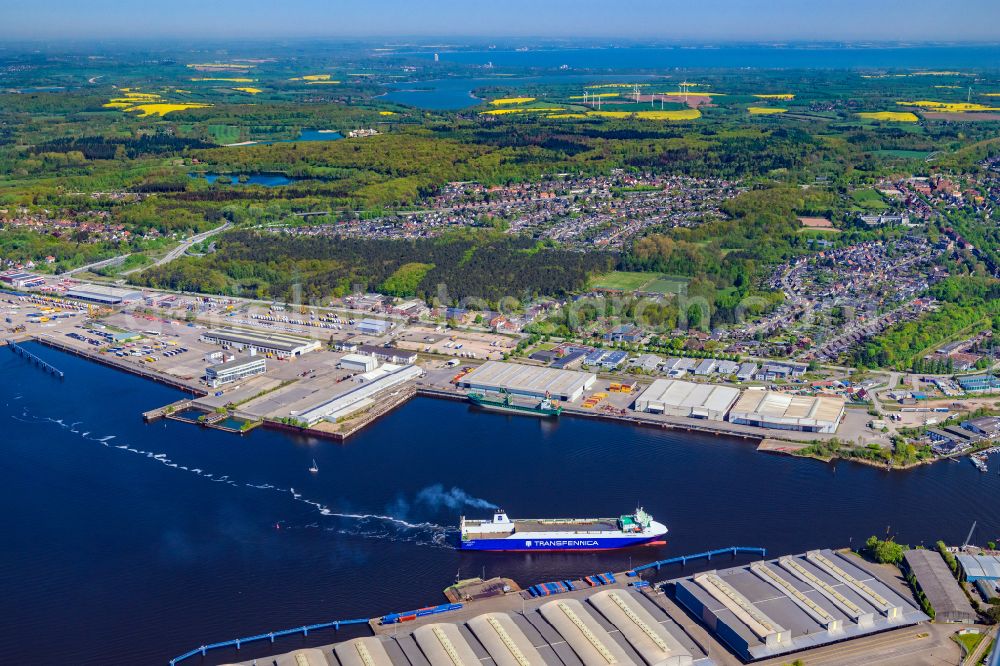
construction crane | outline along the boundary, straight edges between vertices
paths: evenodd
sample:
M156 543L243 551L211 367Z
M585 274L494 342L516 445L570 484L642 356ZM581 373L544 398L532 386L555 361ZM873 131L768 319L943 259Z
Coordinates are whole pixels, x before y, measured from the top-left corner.
M965 550L968 546L971 540L972 536L978 522L974 520L969 532L962 546L962 550Z

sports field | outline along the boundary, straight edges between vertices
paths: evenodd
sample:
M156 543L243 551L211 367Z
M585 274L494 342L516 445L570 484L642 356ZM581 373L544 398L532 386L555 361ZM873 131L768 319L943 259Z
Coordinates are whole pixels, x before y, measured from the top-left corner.
M592 289L608 289L629 292L639 291L665 294L672 293L678 294L684 292L689 281L685 278L655 273L614 271L594 278L591 284Z

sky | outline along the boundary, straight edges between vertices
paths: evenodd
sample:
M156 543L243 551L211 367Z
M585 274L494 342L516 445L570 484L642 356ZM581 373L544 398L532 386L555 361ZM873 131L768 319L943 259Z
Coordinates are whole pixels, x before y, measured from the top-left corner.
M421 37L559 37L693 41L982 41L1000 42L1000 0L279 0L0 0L1 39L20 40L63 38L108 40L180 37L231 39L247 38L408 36Z

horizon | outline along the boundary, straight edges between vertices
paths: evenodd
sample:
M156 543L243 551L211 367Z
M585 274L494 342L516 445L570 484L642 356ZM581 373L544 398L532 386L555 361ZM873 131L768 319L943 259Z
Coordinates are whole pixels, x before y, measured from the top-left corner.
M471 6L452 0L434 0L417 6L397 0L381 0L361 6L349 5L331 8L319 0L295 0L280 7L262 0L223 1L208 5L191 0L178 0L168 6L145 6L140 14L124 11L112 0L85 3L51 0L42 3L24 4L7 9L6 31L0 39L6 43L35 42L59 39L104 41L109 43L150 39L212 39L216 41L275 39L484 39L612 40L735 43L789 42L804 43L870 42L877 43L988 43L1000 41L1000 6L988 0L970 0L949 7L947 26L941 20L942 5L930 0L890 0L877 4L848 0L832 5L815 1L777 0L766 4L724 0L685 7L667 7L649 0L641 0L609 12L606 4L590 0L554 0L544 5L523 0L511 0L502 9L492 5ZM130 35L124 40L116 39L119 32Z

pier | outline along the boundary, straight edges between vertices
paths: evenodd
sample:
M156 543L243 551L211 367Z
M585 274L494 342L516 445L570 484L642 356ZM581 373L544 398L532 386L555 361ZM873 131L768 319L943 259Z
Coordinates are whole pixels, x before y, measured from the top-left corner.
M121 361L114 356L110 356L75 347L48 335L40 335L33 338L36 342L92 361L171 386L197 396L203 396L207 394L206 390L193 382L187 382L179 378L162 373L144 369L134 364Z
M63 372L22 347L17 342L12 339L7 339L6 342L8 347L17 354L28 360L43 370L61 379L65 376Z

